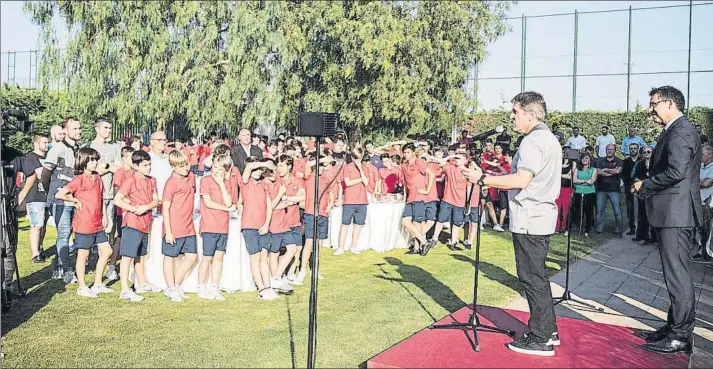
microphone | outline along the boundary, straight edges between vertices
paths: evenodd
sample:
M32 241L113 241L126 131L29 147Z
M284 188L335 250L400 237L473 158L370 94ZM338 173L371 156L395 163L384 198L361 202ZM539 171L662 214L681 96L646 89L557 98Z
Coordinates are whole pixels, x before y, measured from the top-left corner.
M471 140L475 141L480 140L489 136L493 135L497 133L501 133L505 130L503 126L498 126L494 128L485 132L478 133L474 135L471 136Z

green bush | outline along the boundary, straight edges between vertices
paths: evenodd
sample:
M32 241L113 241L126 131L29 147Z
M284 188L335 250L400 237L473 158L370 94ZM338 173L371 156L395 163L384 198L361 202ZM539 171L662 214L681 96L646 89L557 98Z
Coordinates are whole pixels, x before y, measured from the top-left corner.
M547 122L550 127L556 124L565 135L565 137L569 137L571 131L567 126L573 125L580 127L582 135L586 137L588 143L593 144L600 133L602 126L609 125L612 133L620 144L622 138L627 135L630 126L636 127L639 134L650 144L659 134L661 128L652 121L646 110L639 110L628 112L607 112L595 111L565 112L555 111L549 112ZM485 131L499 125L504 125L511 129L510 112L504 110L476 113L470 120L464 123L463 128L476 132ZM703 107L692 107L689 112L689 119L695 125L700 127L702 132L709 135L713 130L713 108Z

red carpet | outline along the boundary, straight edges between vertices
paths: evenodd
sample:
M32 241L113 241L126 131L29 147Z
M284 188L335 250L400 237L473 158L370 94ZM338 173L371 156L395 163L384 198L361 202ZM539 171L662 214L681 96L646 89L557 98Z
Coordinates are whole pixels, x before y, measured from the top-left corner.
M423 330L369 360L366 364L368 368L626 368L686 368L688 363L688 354L664 355L652 353L644 350L639 346L645 341L633 335L633 329L562 317L557 317L557 323L562 345L555 348L556 353L554 357L539 357L511 352L505 345L513 340L508 335L478 331L481 349L479 353L473 352L469 341L464 332L459 330ZM515 331L518 338L527 330L528 313L481 306L477 310L482 323ZM471 308L464 308L441 320L439 324L456 322L467 322ZM472 339L472 332L466 332Z

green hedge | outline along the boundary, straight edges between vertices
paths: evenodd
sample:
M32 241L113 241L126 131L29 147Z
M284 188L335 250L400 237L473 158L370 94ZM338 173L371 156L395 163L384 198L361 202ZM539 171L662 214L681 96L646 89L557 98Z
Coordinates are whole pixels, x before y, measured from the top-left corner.
M569 137L571 130L565 125L574 125L581 128L581 134L586 137L588 143L593 143L600 134L601 126L610 125L612 133L616 138L618 143L627 134L630 126L636 127L639 133L648 143L652 142L662 129L655 124L645 110L638 110L629 112L603 112L599 111L563 112L555 111L549 112L547 122L551 126L555 124L560 125L560 130L565 133L565 137ZM512 126L509 117L510 111L501 110L474 114L472 119L464 123L463 128L476 132L482 132L499 125L506 125L510 130ZM692 123L700 127L702 132L708 135L713 131L713 108L703 107L692 107L689 112L689 118Z

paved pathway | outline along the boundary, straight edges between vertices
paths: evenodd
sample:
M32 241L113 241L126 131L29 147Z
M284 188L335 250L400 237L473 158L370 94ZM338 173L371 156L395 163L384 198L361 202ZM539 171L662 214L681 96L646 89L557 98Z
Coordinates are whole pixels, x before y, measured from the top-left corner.
M663 281L660 257L656 246L641 246L627 238L613 240L597 248L587 256L571 263L570 280L570 289L573 297L604 309L603 313L596 312L574 303L566 303L555 307L558 315L641 329L656 329L664 323L669 304L669 297ZM692 264L692 269L698 302L696 327L694 331L696 348L691 363L692 367L713 367L713 269L701 264ZM565 270L551 277L553 296L561 296L565 285ZM527 310L527 303L524 297L520 297L510 303L507 308L519 310ZM571 247L576 247L577 243L573 238Z

